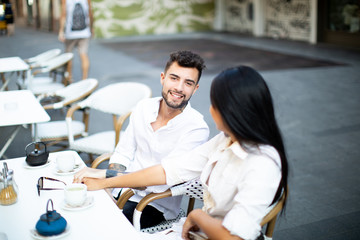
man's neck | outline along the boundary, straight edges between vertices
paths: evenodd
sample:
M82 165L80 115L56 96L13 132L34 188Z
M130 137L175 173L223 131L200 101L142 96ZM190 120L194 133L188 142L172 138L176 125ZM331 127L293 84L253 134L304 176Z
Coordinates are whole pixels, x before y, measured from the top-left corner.
M164 126L166 126L169 121L178 115L183 111L185 107L181 109L177 109L169 107L165 102L164 100L161 100L158 115L156 121L151 124L153 128L154 132L155 131Z

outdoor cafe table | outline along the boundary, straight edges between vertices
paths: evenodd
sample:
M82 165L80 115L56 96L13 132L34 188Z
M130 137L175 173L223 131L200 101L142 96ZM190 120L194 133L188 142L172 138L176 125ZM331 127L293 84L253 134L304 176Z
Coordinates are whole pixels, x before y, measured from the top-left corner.
M28 70L30 66L19 57L8 57L6 58L0 58L0 75L5 78L2 87L1 86L0 91L4 91L8 85L13 74L19 72L24 72ZM9 74L9 77L8 75L6 79L5 76L5 74Z
M23 125L31 124L35 124L34 127L35 129L36 127L36 123L49 121L50 117L44 109L40 104L31 91L27 90L18 90L14 91L6 91L0 92L0 127L12 126L16 126L15 130L12 133L8 138L6 143L0 151L0 160L3 156L3 155ZM36 139L36 129L34 130L35 133L33 137Z
M18 199L16 203L8 206L0 205L0 238L2 233L6 233L8 240L27 239L32 239L30 232L35 226L41 215L45 213L48 199L52 199L54 205L54 209L66 219L68 224L70 233L60 239L84 239L88 240L109 239L129 239L133 240L140 239L139 234L125 217L105 190L91 191L87 192L88 196L93 197L94 201L93 205L84 209L75 211L71 211L63 209L64 194L63 190L42 190L39 197L36 185L39 177L43 176L55 178L63 181L69 185L73 179L73 174L67 175L58 175L56 168L56 156L63 153L64 152L50 153L49 158L51 160L49 164L32 168L27 165L24 157L0 161L1 170L3 166L3 161L7 163L9 169L13 169L15 182L18 186ZM75 151L71 151L74 155L77 163L84 167L85 165L79 155ZM48 179L43 185L46 186ZM51 203L48 209L51 210Z

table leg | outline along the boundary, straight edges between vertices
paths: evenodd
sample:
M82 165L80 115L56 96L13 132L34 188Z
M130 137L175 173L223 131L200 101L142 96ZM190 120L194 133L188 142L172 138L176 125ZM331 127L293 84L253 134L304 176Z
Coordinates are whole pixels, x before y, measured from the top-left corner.
M0 152L0 159L2 158L5 152L11 143L14 139L18 132L20 131L21 127L22 126L17 126L16 128L11 135L3 147Z
M4 91L6 90L7 92L8 88L9 87L7 87L13 74L13 72L7 77L9 78L5 78L5 73L1 73L1 76L3 84L0 90L0 91Z
M5 73L1 73L1 77L3 85L2 86L0 91L2 91L6 90L7 91L8 90L7 86L9 82L9 80L6 80L5 77Z

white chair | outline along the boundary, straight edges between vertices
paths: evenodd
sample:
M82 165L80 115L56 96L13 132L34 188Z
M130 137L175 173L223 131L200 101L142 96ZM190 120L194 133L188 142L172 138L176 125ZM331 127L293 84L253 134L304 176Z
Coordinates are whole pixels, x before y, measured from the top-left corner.
M47 51L46 51L35 56L27 59L24 59L25 62L28 63L31 69L38 67L41 67L42 64L47 63L45 62L57 56L61 53L61 50L59 49L52 49Z
M91 159L93 154L98 155L109 152L113 152L119 140L121 130L124 122L130 115L132 111L140 100L151 97L151 90L147 85L134 82L123 82L119 83L111 84L96 91L85 100L73 106L68 110L66 118L68 129L69 148L76 151L81 152L88 153ZM80 109L87 111L96 110L103 113L110 114L113 116L114 126L114 130L100 132L77 139L74 138L74 130L72 126L74 112Z
M67 82L65 81L67 74L66 67L69 62L73 59L73 53L64 53L57 56L47 61L40 64L39 67L33 69L31 75L25 81L22 87L30 90L36 95L38 95L46 93L53 92L66 86L61 82L57 82L56 79L57 75L61 76L63 82ZM37 76L37 75L46 73L50 76L42 77Z
M45 110L54 109L61 109L67 107L76 102L82 100L87 97L97 88L98 84L98 80L94 79L84 79L69 85L52 93L39 95L38 99L43 106ZM48 146L54 145L58 145L63 142L68 140L68 134L66 120L60 121L53 121L42 123L37 124L34 129L33 136L35 141L41 141L47 143ZM72 126L74 137L79 137L85 133L86 125L85 121L72 121Z
M165 230L171 227L173 223L178 222L180 218L184 217L194 208L195 199L202 201L203 199L203 190L201 182L197 179L194 179L187 182L177 185L170 187L167 191L160 193L151 193L145 196L138 204L134 211L133 220L133 224L136 230L149 233L152 233ZM180 196L185 195L189 197L189 201L186 215L184 209L180 209L180 212L176 218L164 221L155 226L143 229L141 229L140 222L141 216L144 209L149 203L155 200L175 196ZM133 189L127 189L120 197L117 202L117 206L122 209L129 198L134 195L137 190Z

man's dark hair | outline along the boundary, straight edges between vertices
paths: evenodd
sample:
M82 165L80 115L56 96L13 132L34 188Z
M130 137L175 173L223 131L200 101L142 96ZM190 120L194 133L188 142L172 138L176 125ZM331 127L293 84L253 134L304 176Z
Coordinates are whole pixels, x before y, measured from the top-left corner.
M177 62L181 67L192 68L196 68L198 71L198 78L197 83L198 83L202 74L202 70L206 68L204 61L199 55L194 53L190 51L175 51L177 52L172 52L168 61L165 67L164 73L165 72L166 73L170 66L175 62Z

